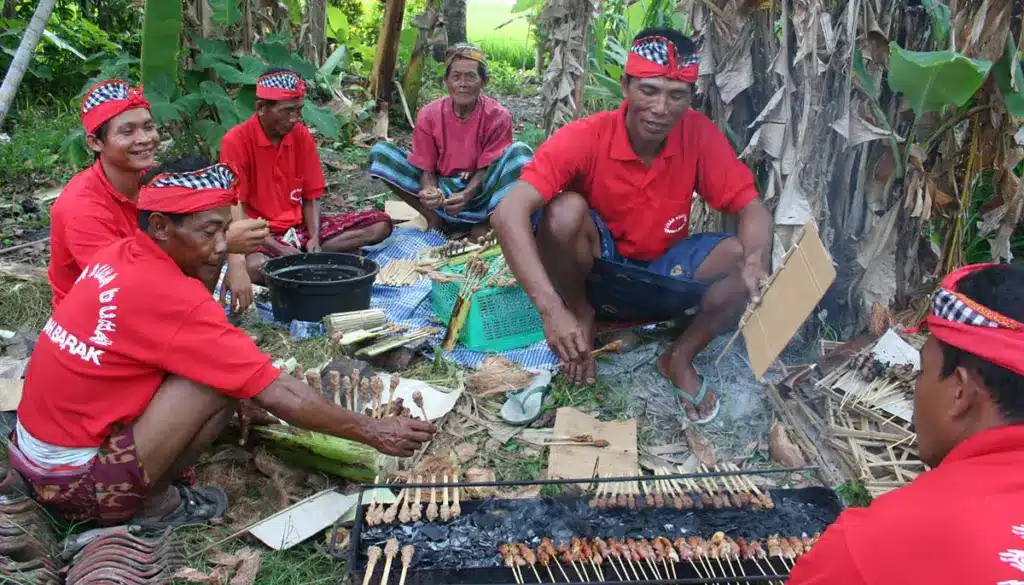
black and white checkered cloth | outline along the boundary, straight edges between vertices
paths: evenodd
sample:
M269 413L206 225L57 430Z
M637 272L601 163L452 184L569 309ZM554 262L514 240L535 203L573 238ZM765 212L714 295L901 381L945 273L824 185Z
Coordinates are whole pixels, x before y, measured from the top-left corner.
M970 307L957 294L945 289L939 289L932 298L932 310L934 315L945 320L970 325L983 327L1000 328L999 324L987 318Z
M182 173L164 173L159 175L148 185L155 188L180 187L194 190L217 189L229 190L234 184L237 176L226 166L222 164L217 164L197 171Z
M291 91L298 91L300 79L296 74L289 72L278 72L273 74L265 75L258 80L258 85L262 87L278 89L283 89Z
M82 112L83 114L98 106L111 101L129 99L129 92L130 88L125 82L117 81L108 81L93 88L87 96L82 105Z
M661 37L649 37L635 42L631 51L647 60L662 66L670 66L669 51L675 52L675 46L668 39ZM699 54L693 52L693 54L681 56L677 55L676 59L678 68L698 64L700 59Z

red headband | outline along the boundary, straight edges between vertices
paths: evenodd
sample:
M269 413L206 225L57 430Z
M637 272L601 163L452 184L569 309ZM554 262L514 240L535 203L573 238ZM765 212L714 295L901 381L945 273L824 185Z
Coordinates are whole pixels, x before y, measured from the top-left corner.
M302 98L305 93L305 85L303 80L295 73L288 71L280 71L261 76L257 82L256 93L257 98L274 101L284 101Z
M947 275L932 300L932 311L924 321L932 335L944 342L1018 374L1024 375L1024 324L981 305L956 290L958 282L964 277L977 271L997 265L991 263L966 266Z
M665 37L647 37L638 40L634 43L626 61L625 73L632 77L642 78L665 77L670 79L693 83L697 81L699 74L699 54L695 53L681 57L677 53L675 44Z
M100 82L88 90L83 98L80 110L81 119L87 133L94 134L100 126L117 116L129 110L142 108L149 110L150 105L144 96L142 86L132 87L122 80L113 79Z
M237 201L236 187L238 178L229 167L223 164L216 164L197 171L178 173L161 173L141 188L136 209L143 211L184 214L196 213L214 208L234 205Z

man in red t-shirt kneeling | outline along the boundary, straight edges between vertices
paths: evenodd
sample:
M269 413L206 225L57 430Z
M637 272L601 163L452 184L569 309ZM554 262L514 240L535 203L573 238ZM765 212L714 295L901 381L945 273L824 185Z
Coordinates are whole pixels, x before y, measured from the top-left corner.
M252 282L263 283L262 264L269 258L308 252L352 252L381 241L392 232L390 217L384 211L368 210L332 215L321 214L319 200L325 193L325 181L316 144L308 128L300 122L306 85L298 73L283 69L272 69L258 79L256 91L256 111L251 118L230 130L222 139L220 159L240 173L239 197L242 207L236 211L236 217L243 215L268 220L271 232L260 249L248 255L245 265ZM229 264L229 273L237 269Z
M595 365L590 353L594 345L595 291L623 281L685 281L697 294L700 309L693 322L659 361L659 371L676 386L687 417L696 422L708 422L718 413L718 399L692 365L694 357L721 331L736 322L748 298L756 298L765 279L772 234L771 217L759 200L751 171L739 161L726 138L707 117L690 109L699 62L694 43L673 29L647 29L635 38L621 82L624 102L617 111L599 113L566 125L540 146L511 193L501 202L492 218L509 265L540 311L548 344L566 364L567 373L577 382L594 382ZM703 234L687 237L692 198L695 191L712 207L739 219L738 234ZM638 287L635 295L627 295L635 313L651 319L679 318L683 314L659 314L666 298L675 294L673 286ZM588 300L587 279L598 267L611 277L591 284Z
M141 188L137 203L140 231L97 252L44 327L29 363L16 429L8 450L12 465L27 480L36 499L62 518L163 527L203 522L223 516L227 497L221 488L197 488L171 484L218 437L236 411L240 400L248 400L296 426L365 443L384 453L408 457L435 433L432 424L402 418L372 419L335 405L312 388L275 368L244 331L231 325L212 294L228 252L226 236L236 198L236 174L227 166L186 160L157 169Z

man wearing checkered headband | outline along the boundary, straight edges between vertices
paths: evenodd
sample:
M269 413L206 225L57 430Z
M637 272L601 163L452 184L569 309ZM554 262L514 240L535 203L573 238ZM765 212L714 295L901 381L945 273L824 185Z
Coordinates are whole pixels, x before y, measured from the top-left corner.
M914 423L921 460L932 468L909 484L875 499L868 508L852 508L844 512L794 568L788 585L887 585L901 583L1007 585L1024 583L1024 267L983 263L965 267L949 274L933 297L930 312L922 326L930 335L921 350L921 368L914 395Z
M325 195L325 182L316 143L310 131L300 120L306 88L304 81L297 73L284 69L272 69L259 78L256 89L256 111L252 117L229 131L222 139L220 159L239 171L239 198L241 205L235 215L268 220L270 231L259 247L248 255L242 265L229 264L229 275L246 270L253 283L263 283L262 264L270 258L307 252L349 252L380 242L391 233L391 222L388 214L370 209L329 215L321 214L319 199Z
M41 332L29 364L15 432L8 448L12 466L26 479L36 499L67 520L138 524L155 528L206 522L224 516L228 498L222 488L173 485L220 434L245 399L296 426L368 444L382 453L408 457L435 433L433 424L406 418L371 419L336 405L295 377L281 373L242 330L231 325L211 294L228 253L227 233L237 196L237 175L231 167L198 159L183 159L153 170L143 179L136 220L140 231L97 252Z
M644 322L681 318L699 309L691 324L658 362L659 372L675 386L682 412L693 422L709 422L718 413L719 399L693 366L693 360L719 332L735 324L748 300L757 300L765 278L772 236L771 217L759 200L752 173L738 158L728 140L707 117L691 108L700 61L696 45L676 30L656 28L642 31L633 42L620 83L624 101L617 111L599 113L566 125L539 147L532 162L526 165L515 188L498 207L492 219L510 267L541 313L548 343L576 382L593 383L595 319ZM690 207L697 193L710 207L737 218L738 232L689 234Z

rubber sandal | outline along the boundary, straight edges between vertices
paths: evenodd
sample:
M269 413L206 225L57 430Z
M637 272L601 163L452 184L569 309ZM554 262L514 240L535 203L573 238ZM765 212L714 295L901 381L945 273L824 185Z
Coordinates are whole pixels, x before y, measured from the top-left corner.
M187 486L175 485L181 497L181 501L178 507L160 519L147 519L131 520L130 524L150 529L163 529L169 527L179 527L189 525L202 525L223 518L227 510L228 500L226 492L221 488L215 486L199 488Z
M531 424L539 418L543 411L543 405L552 377L551 371L542 371L537 373L528 385L524 389L517 392L508 392L500 411L501 419L511 425L523 426Z
M676 388L677 395L697 407L704 399L708 390L708 384L706 378L700 375L701 383L701 388L696 397L692 396L678 388ZM695 420L687 418L692 424L706 424L712 422L719 414L721 403L721 398L716 395L715 406L711 414L703 418Z

